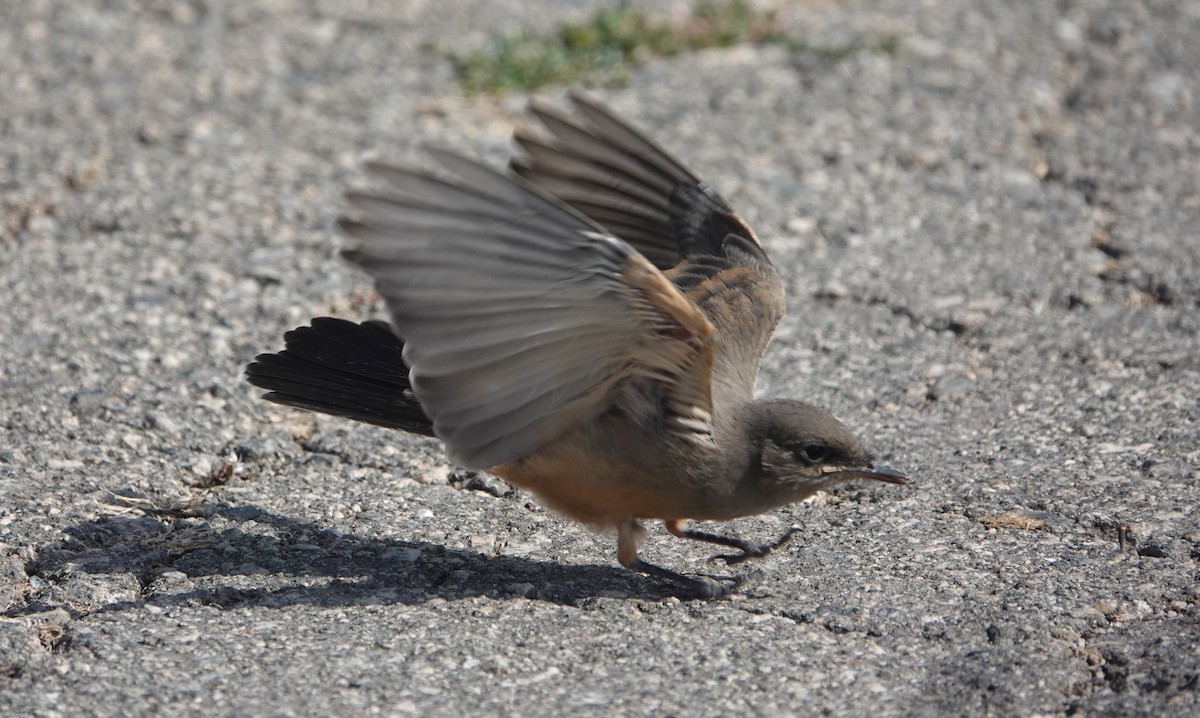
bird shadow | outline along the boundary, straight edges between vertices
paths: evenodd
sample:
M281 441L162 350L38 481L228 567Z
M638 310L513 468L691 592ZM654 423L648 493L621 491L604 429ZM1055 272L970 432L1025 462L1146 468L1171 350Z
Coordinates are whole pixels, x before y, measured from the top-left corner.
M579 606L603 596L658 600L677 594L678 587L613 566L563 564L518 556L496 556L419 541L372 538L248 506L236 506L221 502L190 509L105 517L66 528L66 539L39 548L38 556L25 570L47 589L35 591L17 613L32 612L64 603L61 589L55 599L54 587L84 578L132 574L141 586L139 601L122 598L88 608L88 612L118 610L138 605L288 606L301 604L328 607L395 603L420 604L436 599L523 598Z

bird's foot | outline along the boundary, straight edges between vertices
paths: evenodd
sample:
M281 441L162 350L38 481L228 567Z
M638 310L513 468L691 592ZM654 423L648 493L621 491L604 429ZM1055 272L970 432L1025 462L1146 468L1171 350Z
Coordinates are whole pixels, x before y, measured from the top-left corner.
M755 544L735 539L731 539L727 545L738 549L742 553L732 554L722 554L714 556L709 560L723 560L728 565L736 565L749 559L763 557L786 544L801 528L793 527L786 532L775 542L768 544Z

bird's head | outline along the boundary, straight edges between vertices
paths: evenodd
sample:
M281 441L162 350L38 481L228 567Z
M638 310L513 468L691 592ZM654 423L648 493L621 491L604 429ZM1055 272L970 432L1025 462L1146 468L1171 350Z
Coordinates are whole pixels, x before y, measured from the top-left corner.
M899 484L907 482L905 475L889 467L877 464L851 430L827 412L808 404L792 400L768 400L755 403L753 430L759 452L757 478L761 488L776 496L779 503L788 503L802 499L822 489L849 480L864 478Z

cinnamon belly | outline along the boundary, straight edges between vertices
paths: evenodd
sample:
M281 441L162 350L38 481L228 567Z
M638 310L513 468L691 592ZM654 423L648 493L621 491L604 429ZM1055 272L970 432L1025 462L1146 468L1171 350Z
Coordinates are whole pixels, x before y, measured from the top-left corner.
M488 470L512 484L530 491L547 507L572 519L600 528L612 527L627 517L668 519L695 518L700 502L690 487L677 483L670 485L664 483L664 476L628 461L606 457L572 455L566 451L541 451L527 457L494 467Z

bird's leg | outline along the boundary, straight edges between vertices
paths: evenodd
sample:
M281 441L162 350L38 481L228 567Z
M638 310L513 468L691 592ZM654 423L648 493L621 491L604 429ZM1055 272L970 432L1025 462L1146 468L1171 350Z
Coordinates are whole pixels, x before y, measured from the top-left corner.
M799 527L794 527L785 532L776 542L769 544L756 544L743 540L693 529L685 525L685 520L677 519L663 522L670 533L678 537L711 543L736 549L743 553L737 554L725 554L714 556L713 560L720 559L725 561L727 565L734 565L752 558L757 558L765 556L787 543L795 533L799 531Z
M745 576L731 577L726 584L718 584L701 579L691 577L642 561L638 556L638 550L645 537L645 528L631 516L622 521L618 528L618 561L626 568L649 575L669 580L683 586L690 595L700 598L720 598L728 595L738 588L745 580Z

